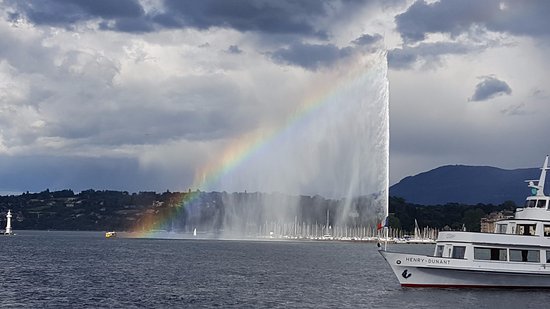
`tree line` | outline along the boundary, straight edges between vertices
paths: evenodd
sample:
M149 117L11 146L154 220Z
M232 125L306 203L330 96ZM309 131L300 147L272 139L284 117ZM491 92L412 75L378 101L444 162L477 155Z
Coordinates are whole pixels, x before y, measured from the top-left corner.
M239 192L235 193L190 191L186 192L143 192L131 193L124 191L100 190L87 190L77 193L67 189L59 191L46 190L38 193L24 193L20 195L0 196L0 230L4 227L8 208L12 211L14 229L61 230L134 230L141 227L146 228L144 222L162 219L165 225L161 228L178 231L188 230L192 227L200 226L216 230L227 228L227 224L242 225L254 222L261 224L275 219L308 224L325 224L329 212L329 224L353 227L373 225L372 197L360 197L350 201L330 199L319 196L292 196L277 194ZM421 227L458 230L465 226L468 231L479 231L481 218L492 212L505 210L512 211L516 208L515 203L509 201L499 205L485 204L468 205L452 203L431 206L408 203L403 198L389 197L389 225L393 228L414 232L415 219ZM274 210L289 204L295 205L297 211L287 214L284 210L274 215ZM190 203L189 196L194 196Z

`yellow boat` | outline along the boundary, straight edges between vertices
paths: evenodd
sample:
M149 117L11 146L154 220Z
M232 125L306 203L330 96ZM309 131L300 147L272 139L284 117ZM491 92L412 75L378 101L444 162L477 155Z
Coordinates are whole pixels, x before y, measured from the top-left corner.
M106 232L105 235L106 238L115 238L117 235L117 233L113 231L109 231L111 232Z

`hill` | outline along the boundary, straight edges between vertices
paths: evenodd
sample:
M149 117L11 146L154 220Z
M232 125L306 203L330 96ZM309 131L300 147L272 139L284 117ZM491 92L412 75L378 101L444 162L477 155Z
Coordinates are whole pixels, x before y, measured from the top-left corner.
M526 197L530 192L524 181L530 179L538 179L540 175L540 169L536 168L519 169L509 170L486 166L447 165L413 176L406 177L396 184L390 187L390 195L404 198L408 202L425 205L431 205L453 203L473 204L482 203L498 204L508 201L514 201L517 205L522 205Z

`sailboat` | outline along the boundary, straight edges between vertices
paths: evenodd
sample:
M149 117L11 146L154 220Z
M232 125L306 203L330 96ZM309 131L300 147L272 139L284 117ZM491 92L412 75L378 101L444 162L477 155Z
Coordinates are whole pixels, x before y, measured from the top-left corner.
M415 218L415 221L414 238L408 238L406 242L410 244L424 244L435 243L435 241L427 237L424 237L424 235L419 227L417 220Z
M327 219L326 224L326 228L325 233L322 238L322 239L327 240L332 240L333 238L333 237L330 232L330 228L331 228L329 224L330 213L328 207L327 209L327 213L326 217Z

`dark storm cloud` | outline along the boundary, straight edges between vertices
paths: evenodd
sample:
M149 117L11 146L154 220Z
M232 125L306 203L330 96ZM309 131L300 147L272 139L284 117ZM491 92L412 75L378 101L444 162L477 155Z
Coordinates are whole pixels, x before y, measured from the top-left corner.
M117 18L112 25L107 22L100 23L100 29L105 30L114 30L123 32L134 33L140 33L153 31L155 26L147 20L143 18Z
M446 0L429 4L422 0L412 4L406 12L396 16L395 20L397 25L397 29L405 41L420 41L424 40L427 33L441 32L453 35L457 35L466 30L473 24L484 22L499 10L499 1L493 0L482 1L474 0Z
M448 42L437 42L435 43L421 43L413 47L405 45L401 48L396 48L388 52L388 61L390 68L397 69L409 69L419 62L430 63L438 63L443 55L466 54L475 50L485 48L481 46L478 47L470 46L460 43Z
M169 170L159 170L143 168L137 160L132 158L89 158L74 156L10 156L0 155L0 188L6 190L39 192L48 188L51 190L72 189L76 191L91 189L125 190L131 192L136 192L146 190L154 190L161 191L171 188L183 177L192 177L192 171L181 168L173 168Z
M542 0L525 0L523 1L508 1L504 2L506 8L502 10L502 15L495 16L495 18L487 22L487 27L491 30L511 33L516 35L537 36L546 37L550 35L550 19L547 17L550 16L550 1Z
M361 36L353 41L351 42L356 45L369 46L377 43L383 38L380 34L368 35L370 34L365 34Z
M150 29L150 27L144 27L145 12L137 0L119 0L115 1L107 0L96 0L92 1L82 0L37 0L23 1L9 0L5 3L11 5L13 11L9 16L14 19L24 16L31 22L38 25L48 25L66 27L70 27L79 22L95 19L100 19L105 21L112 20L116 22L112 30L127 31L133 32L137 29ZM132 28L131 25L135 25L139 28Z
M237 0L229 1L208 0L194 1L164 0L167 13L155 17L156 22L166 27L191 27L199 29L207 29L213 27L232 28L242 32L247 31L253 31L276 34L285 34L302 35L323 38L327 38L327 33L315 28L315 18L327 16L330 7L326 1L313 0L295 1L264 0L260 1Z
M506 94L509 95L511 94L512 90L506 82L500 80L493 76L481 76L482 81L476 85L475 91L470 101L483 101L499 96Z
M368 53L372 53L380 48L379 43L383 38L380 34L365 34L352 41L351 46L343 47L339 47L332 44L311 44L300 42L296 42L268 54L273 61L281 64L298 66L310 70L316 70L325 67L329 67L340 60L350 56L354 52L358 50Z
M243 51L236 45L232 45L228 48L227 52L231 54L241 54Z
M424 40L429 33L444 33L455 36L468 31L474 26L479 26L491 31L504 32L516 35L539 36L545 36L550 35L550 2L543 0L515 1L486 0L482 1L474 0L443 0L428 4L424 0L420 0L411 5L406 12L396 16L397 30L406 42L416 42Z
M241 0L224 1L220 0L185 1L173 0L165 0L154 3L155 7L146 12L137 0L112 1L108 0L89 1L83 0L41 0L21 1L9 0L12 20L23 17L35 24L72 28L80 23L90 21L96 22L100 30L107 30L131 33L145 33L165 28L172 29L191 28L203 30L213 28L228 28L243 32L254 32L268 35L261 37L268 43L263 47L272 51L266 53L272 60L289 65L295 65L312 70L331 65L339 59L348 55L353 48L371 48L383 38L378 34L365 34L352 42L352 47L340 48L331 44L317 44L297 43L311 39L324 41L331 35L326 28L327 23L342 16L349 16L359 7L363 7L370 2L366 0L343 0L339 1L317 0L286 1L276 0L259 0L255 1ZM232 45L225 52L232 54L239 54L243 51L236 45ZM280 43L295 42L284 48L280 48ZM269 42L277 42L277 47L270 46Z
M133 178L139 176L138 163L135 159L97 158L92 158L45 156L9 156L1 155L0 159L1 175L0 187L11 189L26 190L38 192L49 188L54 190L70 188L76 190L82 190L90 188L103 188L136 189L139 180Z
M234 29L241 32L256 32L281 35L303 36L326 40L330 34L324 29L318 29L318 20L330 17L335 11L342 12L364 4L364 0L348 1L309 0L295 1L265 0L252 1L244 0L223 1L217 0L185 1L173 0L159 1L157 7L146 13L138 0L97 0L93 1L81 0L38 0L24 1L8 0L8 4L11 8L10 19L25 17L31 22L38 25L49 25L70 28L81 22L97 19L100 23L100 29L127 32L148 32L161 28L184 28L207 29L214 27Z
M295 43L285 48L282 48L271 53L270 56L274 61L279 63L299 66L311 70L315 70L323 67L327 67L333 64L339 60L350 55L352 51L351 47L340 48L332 44L323 44L323 45L299 43Z
M331 44L311 44L300 42L295 42L287 46L274 51L268 54L273 61L282 64L298 66L310 70L316 70L325 67L329 67L339 61L351 55L354 51L359 50L369 53L376 51L380 47L378 43L384 38L379 34L376 33L372 35L368 34L364 34L351 42L352 46L341 47Z

